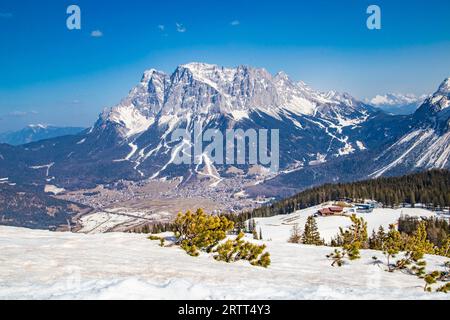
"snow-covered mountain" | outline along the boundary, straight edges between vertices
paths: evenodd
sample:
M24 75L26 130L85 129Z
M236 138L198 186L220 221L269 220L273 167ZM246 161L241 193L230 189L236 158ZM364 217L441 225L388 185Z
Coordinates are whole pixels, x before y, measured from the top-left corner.
M113 128L120 140L129 144L129 153L123 155L122 159L134 163L134 167L141 176L162 177L166 175L184 175L187 168L174 172L170 157L172 149L169 139L174 129L185 128L192 132L194 123L201 123L204 128L215 128L221 130L228 128L264 128L281 129L281 146L287 151L282 154L282 168L326 161L330 159L365 149L363 141L357 141L343 132L345 128L354 127L365 121L376 111L372 108L348 95L335 92L322 93L314 90L302 82L293 82L283 71L273 76L265 70L244 66L233 68L227 68L201 63L191 63L179 66L171 76L152 69L145 72L139 85L132 89L129 94L120 104L103 112L92 131L94 135L98 134L102 135ZM295 147L299 140L309 141L301 148ZM220 168L207 168L208 172L222 171ZM197 167L189 169L197 172L204 169ZM201 164L207 166L208 158Z
M244 119L249 119L252 113L260 113L277 119L292 115L300 116L305 115L319 117L332 121L341 120L341 124L347 121L363 120L368 113L368 107L347 94L340 94L335 92L323 93L315 91L302 82L293 82L285 73L281 72L273 76L264 69L259 69L246 66L240 66L236 68L227 68L201 63L191 63L178 67L171 76L152 69L145 72L140 84L131 90L128 96L118 105L103 112L97 125L113 124L122 138L128 138L144 132L155 122L163 123L167 122L167 117L171 117L171 124L175 125L186 120L190 121L199 118L210 118L216 116L226 116L232 120L237 121Z
M76 136L61 137L14 148L0 144L0 176L13 181L53 185L67 189L90 186L122 180L165 179L179 178L185 183L206 179L211 186L238 175L267 177L268 168L247 163L238 165L216 164L203 152L199 157L199 163L175 165L173 156L179 144L171 141L174 130L181 128L192 136L195 124L201 123L203 130L213 128L222 132L228 129L279 129L280 175L299 174L289 183L294 189L324 182L363 178L370 174L392 174L391 170L381 170L394 162L391 145L408 138L412 130L439 130L434 146L438 147L446 143L444 120L447 103L448 80L413 116L389 115L345 93L316 91L304 83L294 81L282 72L272 75L264 69L243 66L228 68L202 63L181 64L171 75L152 69L145 71L140 81L119 104L102 112L93 127ZM449 157L444 148L437 160L433 160L437 153L416 158L410 153L415 162L427 164L419 167L442 167ZM414 170L414 166L405 170Z
M417 96L413 94L388 93L383 95L377 95L371 99L366 99L365 102L388 113L399 115L404 115L413 114L417 109L424 101L428 96L426 95Z
M77 134L84 130L84 128L76 127L60 127L52 126L41 124L30 124L30 125L18 131L9 131L4 133L0 133L0 143L5 143L13 145L19 145L37 141L45 139L48 139L66 135L70 135Z
M438 89L431 97L427 98L414 115L413 122L409 131L377 157L375 161L380 168L370 175L376 177L389 173L400 173L414 170L436 168L450 168L450 77L442 83Z

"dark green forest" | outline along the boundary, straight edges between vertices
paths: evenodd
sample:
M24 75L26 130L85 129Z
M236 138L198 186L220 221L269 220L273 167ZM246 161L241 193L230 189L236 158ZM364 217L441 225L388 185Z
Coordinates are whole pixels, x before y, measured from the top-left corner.
M245 213L248 217L265 217L283 214L288 214L300 209L306 208L320 204L327 201L334 201L346 198L356 201L364 199L372 199L381 203L386 207L394 207L406 203L413 205L419 203L424 204L431 209L436 209L450 206L450 171L446 170L432 170L398 177L384 177L376 179L349 183L327 184L306 190L293 196L266 206L255 209L251 212Z

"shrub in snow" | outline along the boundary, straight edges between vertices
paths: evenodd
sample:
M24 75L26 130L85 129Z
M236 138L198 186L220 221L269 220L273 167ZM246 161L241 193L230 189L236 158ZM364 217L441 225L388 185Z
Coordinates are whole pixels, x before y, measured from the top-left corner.
M355 260L360 258L360 249L366 247L367 247L368 236L367 235L367 224L363 218L358 218L355 214L350 217L352 224L347 230L340 228L340 233L334 241L337 246L342 246L342 250L335 249L335 251L327 256L329 258L333 260L332 266L336 265L338 266L342 266L344 257L346 257L350 260Z
M408 241L406 243L406 250L409 250L418 251L423 254L435 254L435 245L428 240L427 238L426 223L422 221L419 224L416 231L414 233L412 237L408 237Z
M450 235L446 240L443 246L437 250L439 251L438 254L442 256L449 257L450 257Z
M394 225L390 225L389 230L382 245L383 250L383 254L386 256L388 269L389 272L393 272L395 269L395 265L392 264L391 261L392 258L395 258L402 248L402 237L400 233L396 229Z
M224 217L208 215L201 209L198 209L194 214L189 211L184 214L179 213L174 223L176 237L178 238L177 242L188 254L195 256L199 255L198 250L204 250L208 252L222 240L226 237L228 231L232 230L234 226L233 222Z
M382 243L382 250L384 255L386 256L388 271L393 272L397 270L406 270L420 277L424 277L426 264L423 258L424 254L434 254L434 245L427 240L426 236L425 223L420 223L413 236L403 235L397 230L394 225L390 226L389 230ZM403 257L394 263L392 259L396 257L400 252L403 252Z
M438 271L433 271L425 276L424 278L425 282L424 291L426 291L431 292L432 290L431 284L432 285L438 282L437 281L437 280L440 276L440 272Z
M180 213L177 217L174 224L175 234L177 238L177 244L191 256L198 256L200 251L213 252L215 253L214 257L216 260L230 262L241 260L248 260L252 265L266 267L270 264L270 253L263 253L266 247L265 245L257 245L243 240L244 233L240 232L234 240L228 240L220 245L220 242L226 238L228 232L234 229L234 223L223 216L214 216L205 214L202 209L198 209L194 214L189 211L184 214ZM164 241L157 237L151 236L149 238L155 240L160 239L162 247L164 245ZM255 228L254 237L259 238Z
M270 253L263 253L266 247L265 245L258 245L247 242L243 240L244 235L245 234L241 232L234 240L228 240L222 244L221 244L213 251L217 254L213 257L219 261L232 262L240 260L245 260L249 261L252 265L266 267L270 266Z
M443 271L434 271L430 273L429 273L424 277L425 283L424 290L430 292L432 291L432 285L438 283L445 283L436 289L436 293L437 292L447 293L450 292L450 279L449 270L450 262L446 262L446 271L442 272Z
M294 243L298 244L301 243L301 239L302 239L300 228L299 229L298 224L295 224L292 229L291 231L291 235L288 241L290 243Z
M448 293L450 292L450 284L449 282L444 285L440 287L435 291L439 292Z
M427 238L426 225L424 222L420 222L416 230L412 236L404 235L402 236L399 231L398 232L392 224L390 229L383 247L384 247L383 252L387 257L388 271L392 272L396 270L408 270L412 273L420 277L423 277L425 273L425 266L426 264L422 257L426 254L435 254L435 247ZM391 263L391 258L393 258L400 252L404 252L403 258L397 260L395 264Z
M340 267L344 264L344 254L342 250L335 249L331 254L327 255L327 258L332 259L333 262L332 262L331 266L335 266L336 264L339 268Z
M389 231L385 236L382 242L383 251L387 260L387 271L392 272L399 270L404 270L425 280L424 290L428 292L432 292L432 285L439 283L445 283L436 289L436 291L446 293L450 291L450 279L449 272L450 263L445 263L446 271L434 271L427 274L425 271L426 263L423 258L425 254L431 254L438 253L439 249L434 246L427 238L426 222L421 221L418 225L412 236L405 234L402 235L393 225L390 226ZM395 258L401 251L404 255L394 263L391 259Z
M268 252L264 252L258 260L251 261L251 264L255 266L258 266L266 268L270 265L271 261L270 259L270 255Z
M156 241L157 239L160 243L160 246L163 247L164 247L165 243L165 238L152 235L151 235L147 238L150 240Z

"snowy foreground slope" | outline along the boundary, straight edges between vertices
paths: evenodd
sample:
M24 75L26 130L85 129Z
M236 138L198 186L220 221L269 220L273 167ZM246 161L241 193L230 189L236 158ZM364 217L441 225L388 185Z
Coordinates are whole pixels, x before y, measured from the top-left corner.
M373 255L383 258L380 252L364 251L361 259L341 268L332 268L325 255L331 252L332 248L308 246L286 243L290 229L285 218L302 219L310 213L312 208L290 215L257 220L264 237L273 241L265 241L271 254L272 264L268 269L251 266L246 262L230 264L215 261L211 256L205 254L197 258L190 257L177 247L160 248L157 241L151 241L141 234L112 233L91 235L40 231L9 227L0 227L0 299L196 299L449 299L450 295L422 292L423 281L407 274L385 272L371 261ZM369 229L376 219L380 219L382 224L394 222L400 211L391 211L374 212L373 222L369 222ZM440 269L445 259L437 256L428 256L427 261L430 269ZM324 233L331 233L332 227L320 218L318 222ZM409 214L425 215L421 210L403 209ZM334 224L335 232L339 225Z

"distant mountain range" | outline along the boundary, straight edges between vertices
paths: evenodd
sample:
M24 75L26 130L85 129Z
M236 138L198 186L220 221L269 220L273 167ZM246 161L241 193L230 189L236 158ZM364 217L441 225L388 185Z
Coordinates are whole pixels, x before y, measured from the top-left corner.
M418 96L411 94L407 94L389 93L391 94L378 95L371 99L366 99L365 102L386 112L391 114L398 115L409 115L414 113L417 109L424 101L428 96L426 95Z
M238 175L249 176L257 175L265 181L248 190L256 195L264 194L287 195L306 187L332 181L347 181L385 175L393 175L433 168L449 168L450 142L449 117L449 79L445 80L435 94L428 98L413 115L398 115L388 114L366 102L359 101L347 93L316 91L304 83L291 80L285 73L271 74L265 70L246 66L228 68L200 63L191 63L177 67L171 75L152 69L145 72L140 83L117 105L102 112L94 126L74 136L64 136L19 146L0 145L0 176L18 183L32 183L44 186L50 183L60 188L73 189L121 180L166 179L179 178L186 184L208 180L211 186ZM176 145L169 139L174 130L180 128L192 134L194 123L201 123L204 129L213 128L222 131L229 128L280 129L280 172L276 175L267 175L265 166L215 164L203 153L199 164L175 165L172 155Z
M76 127L59 127L51 126L40 124L34 125L32 124L21 130L17 131L11 131L0 133L0 143L4 143L12 145L20 145L61 136L77 134L84 130L84 128Z

